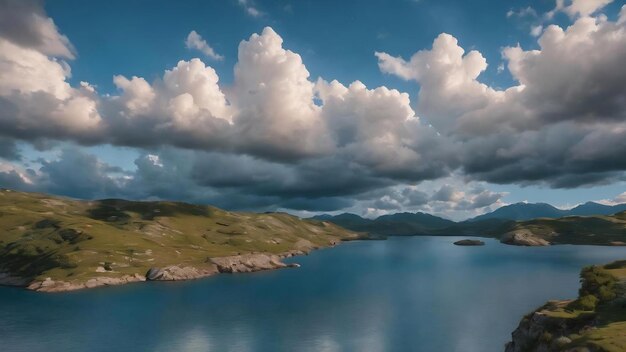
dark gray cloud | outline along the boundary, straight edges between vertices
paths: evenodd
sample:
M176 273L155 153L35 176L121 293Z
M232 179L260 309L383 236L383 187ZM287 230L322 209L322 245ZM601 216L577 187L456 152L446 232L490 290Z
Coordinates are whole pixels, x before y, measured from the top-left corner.
M0 0L0 36L8 39L17 44L27 48L36 48L49 55L56 56L73 57L73 49L69 41L66 37L59 34L53 21L45 13L42 0Z
M12 161L18 161L22 158L21 153L19 149L15 140L8 138L4 138L0 136L0 158Z
M63 150L59 158L52 161L44 161L40 171L40 175L38 181L38 186L52 193L65 195L79 198L88 199L110 197L123 194L122 186L112 177L108 174L121 172L121 169L106 164L99 161L95 156L81 152L76 149L68 149Z

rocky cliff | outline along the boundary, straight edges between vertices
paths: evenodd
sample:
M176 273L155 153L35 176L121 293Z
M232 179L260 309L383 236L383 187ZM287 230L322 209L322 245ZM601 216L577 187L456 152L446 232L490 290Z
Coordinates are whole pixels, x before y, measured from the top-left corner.
M512 341L506 345L505 352L621 352L626 351L626 261L621 261L598 267L587 267L581 273L581 287L578 300L551 301L523 318L518 326L512 334Z

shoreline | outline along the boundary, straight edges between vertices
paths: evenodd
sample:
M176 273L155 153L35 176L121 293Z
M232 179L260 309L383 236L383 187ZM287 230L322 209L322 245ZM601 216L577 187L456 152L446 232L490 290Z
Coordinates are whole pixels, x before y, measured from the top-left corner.
M13 276L9 273L0 271L0 286L16 287L36 292L53 293L68 292L110 286L114 286L151 281L178 281L197 280L220 274L231 274L248 273L299 267L299 263L283 263L283 259L299 256L306 255L315 250L335 247L342 242L363 241L382 241L387 240L391 237L464 237L490 239L504 245L522 247L549 246L567 245L559 243L551 243L539 245L520 244L502 241L495 237L476 235L459 236L455 235L419 235L375 236L361 236L357 238L347 238L333 241L327 246L322 246L304 249L295 249L277 254L262 252L253 252L237 255L211 258L205 265L194 265L174 264L161 267L152 267L145 273L126 274L119 277L103 276L98 276L79 282L74 281L52 280L49 276L43 280L30 280L26 278ZM613 244L584 244L594 246L607 247L616 246ZM580 244L568 244L575 246Z
M14 276L6 272L0 272L0 286L14 287L36 292L51 293L62 293L111 286L118 286L127 284L154 281L184 281L201 279L221 274L238 274L300 267L299 263L284 263L283 259L306 255L315 250L335 247L342 242L365 240L368 238L355 238L331 241L328 246L315 247L305 250L294 249L283 253L276 254L261 252L253 252L239 255L211 258L207 264L200 266L175 264L162 267L152 267L144 275L137 273L124 275L120 277L100 276L94 277L87 280L78 282L55 280L48 277L43 280L32 280Z
M619 260L608 264L583 267L580 274L581 282L578 297L573 299L551 300L538 308L525 315L511 334L511 339L505 346L505 352L546 351L622 351L626 349L626 340L622 338L626 333L626 304L626 260Z

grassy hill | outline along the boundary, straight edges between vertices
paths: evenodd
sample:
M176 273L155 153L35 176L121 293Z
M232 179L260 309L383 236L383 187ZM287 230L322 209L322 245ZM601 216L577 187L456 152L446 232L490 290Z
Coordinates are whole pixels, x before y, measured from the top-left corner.
M614 215L568 216L554 219L550 218L540 218L529 220L517 221L499 218L493 218L456 222L423 213L404 213L382 216L376 219L365 219L353 214L343 214L335 216L327 215L316 217L354 231L386 236L403 235L474 236L489 237L501 239L510 244L528 245L533 238L555 244L621 245L626 243L626 211ZM521 233L526 241L505 241L506 236L514 233Z
M570 209L559 209L549 204L543 203L518 203L504 206L493 211L468 220L469 222L491 219L500 219L521 221L539 218L558 218L572 216L583 216L612 215L621 212L626 211L626 204L619 204L610 206L593 202L587 202Z
M82 201L39 194L0 190L0 277L7 283L25 285L47 279L80 284L94 278L115 278L145 275L150 268L162 268L170 266L190 267L209 272L215 268L212 259L253 253L284 254L295 252L306 252L316 248L328 246L342 240L358 238L357 234L327 222L301 219L287 214L277 213L258 214L229 212L214 207L172 202L137 202L112 199L96 201Z
M571 216L558 219L538 219L512 223L508 231L525 231L530 233L535 237L544 239L553 244L586 244L597 245L620 244L626 243L626 212L622 212L611 216L589 216L585 217L575 216Z
M558 209L550 204L542 203L518 203L514 204L508 205L499 208L492 212L478 216L468 221L478 221L492 219L521 220L527 220L537 218L557 218L567 216L567 211Z

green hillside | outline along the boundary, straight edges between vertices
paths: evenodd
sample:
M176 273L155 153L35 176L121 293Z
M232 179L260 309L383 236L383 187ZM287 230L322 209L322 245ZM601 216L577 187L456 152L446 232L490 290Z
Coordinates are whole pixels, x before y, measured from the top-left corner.
M39 194L0 190L0 277L7 283L23 285L48 278L79 284L98 277L117 278L127 275L145 275L150 268L161 268L174 265L212 271L213 265L211 259L250 253L285 254L291 252L307 252L313 249L331 245L341 240L358 238L357 234L323 221L305 220L283 213L258 214L229 212L214 207L172 202L138 202L119 200L81 201Z
M353 214L343 214L335 216L324 215L315 218L333 223L353 231L364 232L374 235L397 236L407 235L466 236L476 236L497 238L508 244L527 245L535 245L532 240L537 239L544 243L548 244L626 245L626 211L613 215L571 216L556 218L539 218L530 220L518 221L496 218L455 222L430 215L421 213L402 213L385 216L374 219L365 219ZM522 239L508 241L506 237L516 233L521 234Z
M540 219L518 222L510 225L509 231L528 231L535 237L544 239L553 244L578 244L607 245L612 244L617 245L626 243L626 212L622 212L611 216L589 216L585 217L575 216L566 217L558 219Z
M620 352L626 350L626 261L619 261L603 266L595 266L584 268L581 272L581 287L579 291L579 297L575 300L551 301L523 318L519 326L512 334L512 341L507 344L506 352L539 351L587 351Z

